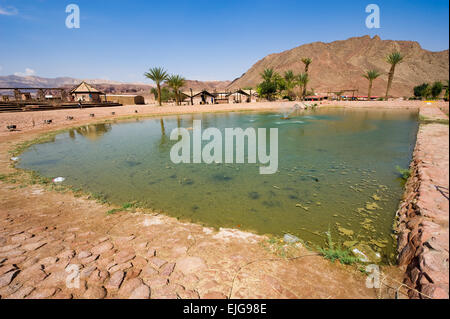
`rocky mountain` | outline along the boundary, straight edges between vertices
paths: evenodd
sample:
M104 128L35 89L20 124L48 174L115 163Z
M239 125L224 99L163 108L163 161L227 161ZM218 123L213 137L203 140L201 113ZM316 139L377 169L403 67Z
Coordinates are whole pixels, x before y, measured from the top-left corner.
M309 88L313 88L315 92L339 91L345 89L359 89L358 95L367 95L368 81L361 76L367 69L378 69L383 75L374 81L373 95L383 96L385 93L390 65L385 62L385 57L394 50L398 50L405 55L404 62L397 66L391 93L394 96L411 96L413 87L424 82L449 80L449 50L438 52L433 52L423 49L418 42L404 41L383 40L378 37L363 36L329 43L317 42L300 46L290 50L279 53L269 55L256 63L244 74L230 84L229 88L255 87L261 80L260 73L266 68L272 68L280 73L290 69L297 73L303 72L305 66L301 61L301 57L310 57L313 61L309 68L310 78Z
M313 90L317 93L335 92L347 89L358 89L358 95L367 95L368 81L361 76L367 69L376 69L381 72L382 76L375 80L372 94L383 96L387 85L387 75L390 65L385 62L385 56L397 49L405 55L404 62L397 66L391 94L395 96L411 96L413 87L424 82L444 81L449 79L449 50L438 52L433 52L423 49L418 42L406 41L383 40L378 37L363 36L329 43L316 42L300 46L284 52L269 55L256 63L245 73L239 78L233 81L202 81L188 80L183 90L187 91L191 88L195 91L203 89L211 91L222 91L248 87L256 87L261 81L260 73L266 68L272 68L281 74L287 70L292 70L297 74L304 71L304 65L300 59L304 57L310 57L313 61L310 67L310 81L308 88ZM0 87L72 87L83 80L69 77L61 77L52 79L35 76L11 76L0 76ZM127 83L98 79L87 81L106 93L115 94L139 94L151 98L150 90L153 85L144 83Z

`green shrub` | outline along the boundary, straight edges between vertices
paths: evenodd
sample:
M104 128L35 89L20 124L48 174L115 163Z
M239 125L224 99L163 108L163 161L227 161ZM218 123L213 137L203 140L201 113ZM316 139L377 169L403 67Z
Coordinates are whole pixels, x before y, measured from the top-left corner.
M433 99L437 99L440 95L443 89L443 84L439 81L435 82L434 82L431 88L431 95Z
M277 91L277 85L275 82L271 81L265 81L261 83L260 83L257 88L258 95L269 100L272 100Z
M425 98L429 95L430 91L430 86L428 83L424 83L415 87L414 88L414 96L419 99Z

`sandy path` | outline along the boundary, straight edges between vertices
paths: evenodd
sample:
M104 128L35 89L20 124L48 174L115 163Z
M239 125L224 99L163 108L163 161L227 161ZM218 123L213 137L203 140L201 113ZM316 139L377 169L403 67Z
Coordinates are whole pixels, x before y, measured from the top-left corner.
M213 112L244 111L270 110L280 108L290 108L298 102L262 102L260 103L228 104L212 105L177 106L167 105L161 107L152 105L133 105L117 107L60 110L48 111L26 112L0 113L0 137L22 132L26 131L41 132L69 126L74 126L99 121L103 119L107 119L128 116L152 116L164 114L177 114L190 113ZM359 101L353 102L323 102L320 106L333 106L363 108L375 108L373 109L387 108L391 109L396 108L418 108L428 105L424 102L420 101L373 101L369 102ZM17 125L18 132L10 133L5 126L12 124ZM432 105L448 109L448 103L440 102ZM53 124L44 124L44 120L52 120ZM72 116L74 120L67 120L67 116ZM90 114L95 114L94 118L90 118ZM112 111L117 114L112 116Z

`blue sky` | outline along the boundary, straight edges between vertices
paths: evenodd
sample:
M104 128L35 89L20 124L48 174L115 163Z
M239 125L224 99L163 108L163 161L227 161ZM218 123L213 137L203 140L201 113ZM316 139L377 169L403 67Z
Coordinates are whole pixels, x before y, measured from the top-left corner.
M406 40L418 41L425 49L436 51L449 49L449 2L438 0L400 0L392 1L370 0L335 1L323 0L312 1L278 0L199 0L146 1L128 0L0 0L0 75L19 74L32 74L45 77L67 76L81 78L104 78L112 80L131 82L147 82L142 75L151 66L163 66L172 73L180 74L189 79L206 80L231 80L239 76L264 56L315 41L329 42L367 34L373 36L377 34L383 39ZM381 29L369 29L365 27L366 5L376 3L381 8ZM81 12L81 29L66 29L66 6L71 3L78 4Z

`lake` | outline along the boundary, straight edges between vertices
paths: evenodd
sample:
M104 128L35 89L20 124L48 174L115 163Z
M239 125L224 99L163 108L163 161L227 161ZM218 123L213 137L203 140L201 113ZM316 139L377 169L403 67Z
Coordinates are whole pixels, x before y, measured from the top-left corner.
M349 248L357 247L361 250L379 254L385 263L395 260L395 241L393 237L393 225L396 210L403 193L403 183L395 166L407 168L410 163L418 129L418 115L416 111L342 109L338 108L323 108L309 111L295 111L288 109L281 111L260 113L252 112L210 113L153 118L84 126L56 136L52 142L34 145L22 154L18 167L35 171L46 177L66 177L64 183L99 195L118 206L135 201L145 206L178 218L216 227L228 227L278 236L288 233L299 237L307 245L314 247L324 246L326 242L325 232L330 231L334 242ZM202 120L203 129L214 127L222 131L226 128L278 128L279 159L278 172L271 175L259 175L259 164L172 164L169 154L171 148L176 142L169 139L172 130L177 127L192 128L195 119Z

